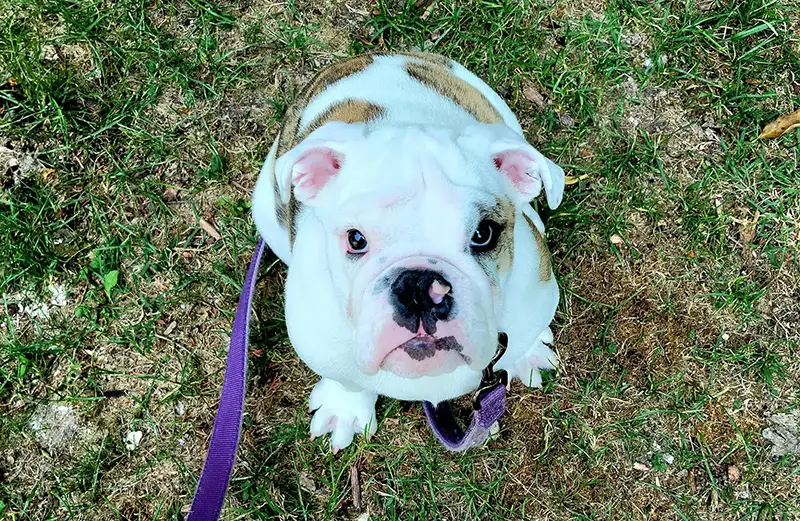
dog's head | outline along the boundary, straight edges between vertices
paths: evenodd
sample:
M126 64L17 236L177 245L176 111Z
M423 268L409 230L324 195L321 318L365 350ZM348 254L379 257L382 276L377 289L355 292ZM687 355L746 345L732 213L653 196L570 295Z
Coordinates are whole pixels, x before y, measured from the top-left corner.
M522 209L544 188L549 206L558 207L564 190L564 171L539 153L519 135L504 125L475 124L458 132L451 129L420 127L383 127L370 133L365 125L331 122L320 128L276 161L276 177L281 198L287 202L291 193L310 210L297 224L295 245L308 244L303 234L315 234L313 250L292 253L318 256L320 275L331 280L355 332L355 352L340 354L352 360L363 374L372 375L384 371L406 378L442 375L464 366L480 372L494 355L498 330L497 317L503 312L505 281L515 261L515 240L535 241L534 233L515 233L515 227L530 225L522 220Z

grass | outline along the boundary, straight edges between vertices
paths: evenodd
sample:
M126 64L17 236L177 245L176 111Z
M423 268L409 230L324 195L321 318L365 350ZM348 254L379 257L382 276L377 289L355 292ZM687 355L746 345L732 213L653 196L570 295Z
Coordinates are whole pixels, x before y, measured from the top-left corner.
M418 405L381 400L378 435L333 457L322 440L309 440L306 401L313 377L290 349L282 318L283 267L272 258L258 289L244 436L225 519L351 519L368 510L372 519L796 519L800 514L800 459L796 454L773 458L761 433L773 414L800 409L800 263L800 172L797 130L770 143L755 139L764 123L800 104L800 7L788 0L605 2L437 1L422 9L410 1L307 2L133 1L2 0L0 26L0 339L0 519L180 519L193 494L213 420L233 311L256 236L249 214L249 194L284 111L311 72L328 63L359 51L422 48L452 56L487 80L517 112L531 142L583 181L568 187L564 203L555 213L542 208L563 296L555 327L562 369L534 393L515 385L499 439L464 455L447 454L432 440ZM35 412L59 404L74 410L78 430L55 447L46 448L28 425ZM359 471L362 499L356 508L350 478L352 466ZM144 433L136 450L126 448L124 438L130 430ZM203 231L200 218L212 223L223 238L217 242ZM532 87L547 100L541 109L525 97ZM10 154L20 166L3 167Z

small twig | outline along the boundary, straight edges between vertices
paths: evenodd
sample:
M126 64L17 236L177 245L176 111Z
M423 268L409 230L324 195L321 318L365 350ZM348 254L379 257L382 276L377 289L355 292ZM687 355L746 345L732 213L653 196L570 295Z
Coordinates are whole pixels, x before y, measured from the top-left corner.
M352 498L354 507L357 511L361 511L361 493L359 477L357 463L355 463L351 466L350 473L352 492L353 498Z

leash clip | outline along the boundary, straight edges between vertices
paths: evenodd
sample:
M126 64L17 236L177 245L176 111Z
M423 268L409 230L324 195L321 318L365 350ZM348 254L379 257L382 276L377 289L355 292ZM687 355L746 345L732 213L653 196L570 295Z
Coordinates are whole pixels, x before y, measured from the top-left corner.
M507 385L508 379L507 371L503 370L494 371L494 367L504 354L507 348L508 338L506 333L498 333L498 348L496 353L488 365L482 372L481 380L478 389L473 398L473 410L477 411L481 409L481 405L480 401L483 394L495 388L499 385L503 386Z

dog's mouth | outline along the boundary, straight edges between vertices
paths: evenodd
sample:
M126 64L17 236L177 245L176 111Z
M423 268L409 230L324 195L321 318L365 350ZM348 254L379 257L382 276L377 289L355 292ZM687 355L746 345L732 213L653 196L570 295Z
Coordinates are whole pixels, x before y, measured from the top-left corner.
M419 334L400 345L391 352L402 350L411 358L416 361L422 361L426 359L434 357L439 351L454 352L461 356L468 365L470 362L470 358L462 353L463 347L453 336L449 336L441 338L436 338L430 335L424 334Z
M380 365L382 369L407 378L416 378L422 376L434 376L448 373L460 366L470 364L471 358L463 353L464 349L454 336L446 336L439 338L425 334L418 334L394 348L385 356Z

